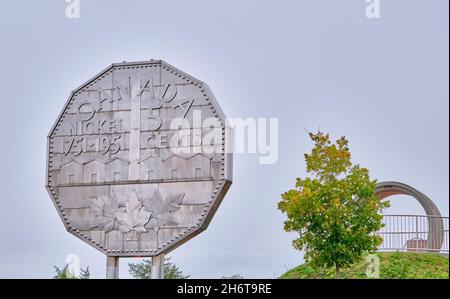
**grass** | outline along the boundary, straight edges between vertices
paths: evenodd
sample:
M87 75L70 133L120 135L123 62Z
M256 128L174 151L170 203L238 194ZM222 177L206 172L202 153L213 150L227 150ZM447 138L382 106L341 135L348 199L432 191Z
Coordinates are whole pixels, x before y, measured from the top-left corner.
M449 258L435 253L423 253L387 252L385 253L376 253L380 259L380 279L449 279ZM356 279L367 279L366 270L368 263L363 259L347 268L342 269L336 278L335 268L325 268L315 269L306 263L289 270L280 277L282 279L331 279L335 278Z

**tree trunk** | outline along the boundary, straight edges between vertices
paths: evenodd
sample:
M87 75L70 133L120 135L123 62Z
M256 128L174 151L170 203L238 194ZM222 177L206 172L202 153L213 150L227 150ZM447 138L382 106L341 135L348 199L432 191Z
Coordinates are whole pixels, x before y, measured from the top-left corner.
M341 268L339 265L336 265L336 278L338 276Z

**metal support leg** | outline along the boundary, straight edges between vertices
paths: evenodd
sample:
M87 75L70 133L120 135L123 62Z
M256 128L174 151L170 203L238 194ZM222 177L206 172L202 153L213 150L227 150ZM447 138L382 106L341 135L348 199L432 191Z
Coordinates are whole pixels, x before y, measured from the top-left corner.
M106 275L106 279L118 279L119 277L119 257L113 257L107 256Z
M161 255L154 256L152 257L151 270L151 278L154 279L163 279L164 277L164 254L159 254Z

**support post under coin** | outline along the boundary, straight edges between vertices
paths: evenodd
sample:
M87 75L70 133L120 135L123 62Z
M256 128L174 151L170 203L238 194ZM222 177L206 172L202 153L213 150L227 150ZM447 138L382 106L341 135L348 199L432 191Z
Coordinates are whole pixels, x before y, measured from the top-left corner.
M106 279L118 279L119 277L119 257L115 257L107 256L106 273Z
M164 277L164 254L160 254L156 256L153 256L152 258L151 269L151 278L154 279L163 279Z

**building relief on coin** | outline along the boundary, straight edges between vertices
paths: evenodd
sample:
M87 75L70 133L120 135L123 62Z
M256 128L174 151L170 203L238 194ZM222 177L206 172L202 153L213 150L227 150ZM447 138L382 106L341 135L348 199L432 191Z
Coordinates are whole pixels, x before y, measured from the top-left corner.
M108 255L115 256L151 256L170 251L207 228L210 221L231 184L232 155L225 152L225 140L230 137L225 122L225 117L214 97L206 84L161 61L114 64L74 91L65 106L48 136L47 188L68 231Z

